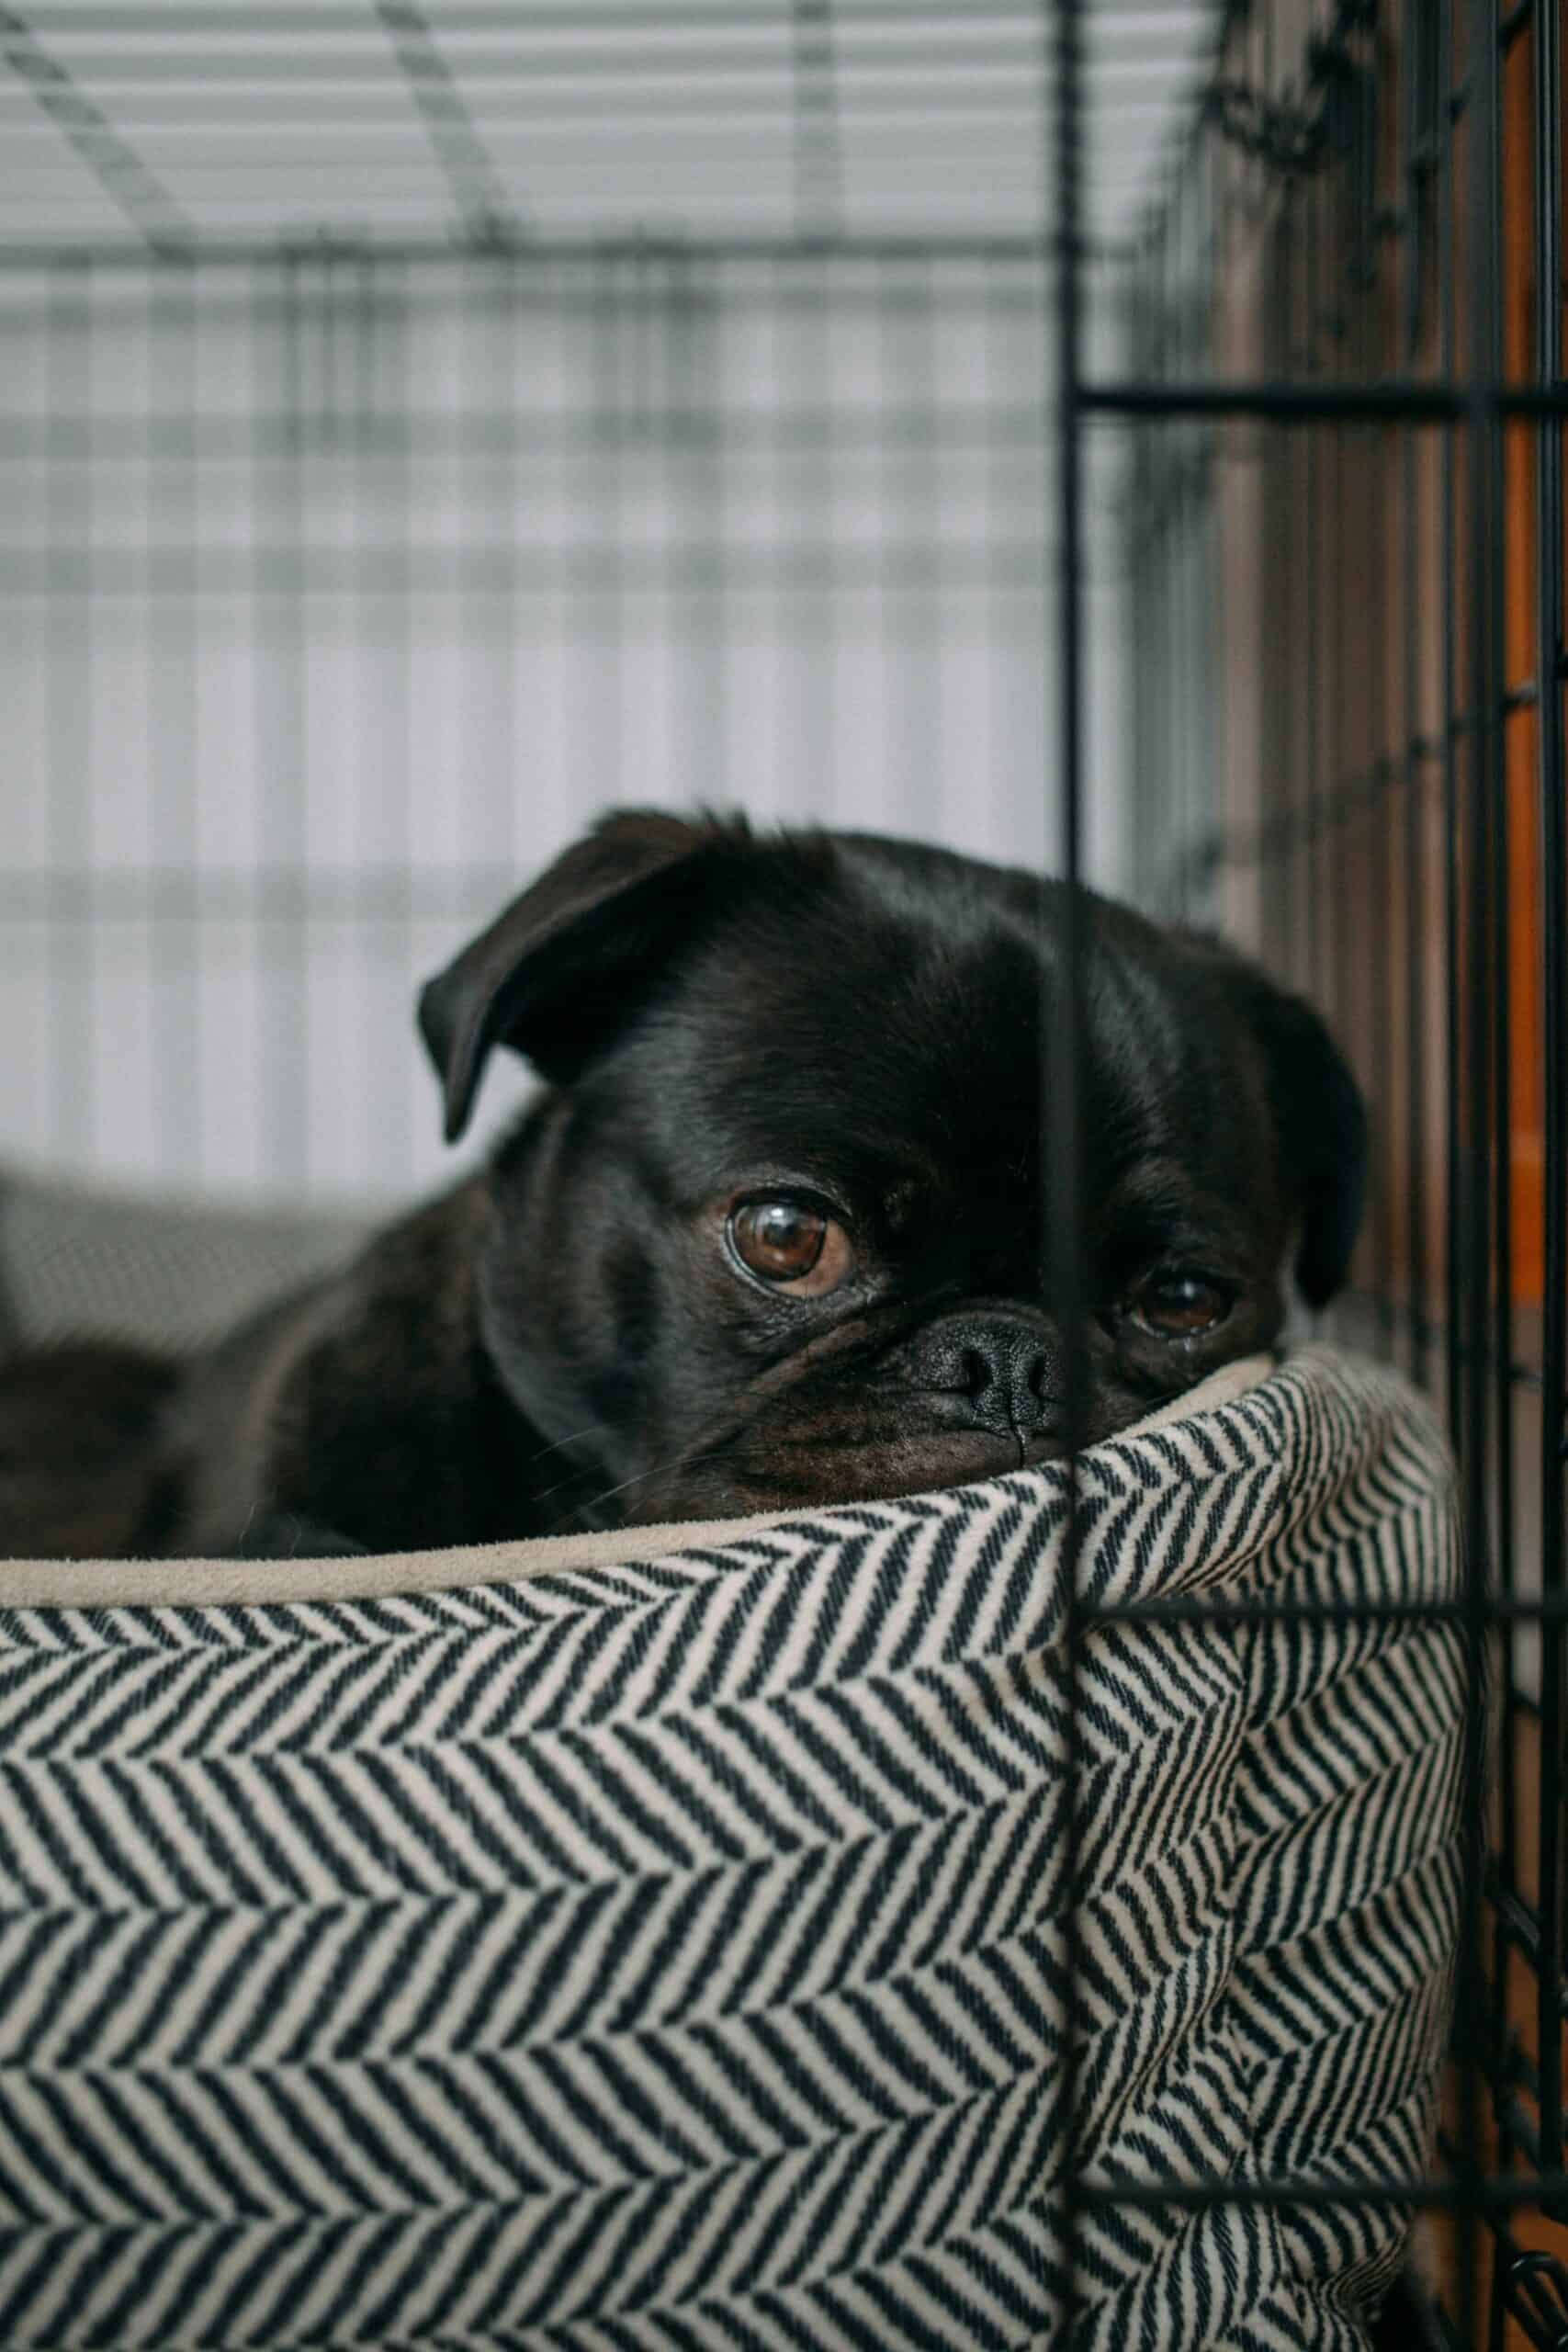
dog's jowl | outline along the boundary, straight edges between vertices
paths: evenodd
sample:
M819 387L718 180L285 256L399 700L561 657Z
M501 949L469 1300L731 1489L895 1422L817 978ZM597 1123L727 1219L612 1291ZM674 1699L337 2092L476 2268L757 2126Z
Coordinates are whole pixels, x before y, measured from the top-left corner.
M85 1513L79 1454L65 1493L35 1472L22 1506L6 1501L6 1392L0 1388L0 1540L10 1552L67 1553L88 1524L100 1549L205 1553L268 1546L384 1550L915 1492L1047 1460L1064 1445L1064 1339L1055 1309L1049 1031L1061 949L1059 887L925 846L825 831L757 836L743 824L633 811L610 816L522 894L423 991L419 1022L442 1084L448 1138L465 1132L492 1050L525 1056L544 1085L482 1172L381 1235L345 1272L282 1302L183 1366L147 1363L141 1403L124 1351L116 1359L117 1414L99 1441L103 1508ZM1219 945L1089 899L1081 920L1081 1438L1101 1439L1280 1333L1291 1282L1314 1305L1341 1284L1359 1217L1366 1141L1358 1091L1317 1016ZM96 1380L87 1350L11 1367L32 1425Z

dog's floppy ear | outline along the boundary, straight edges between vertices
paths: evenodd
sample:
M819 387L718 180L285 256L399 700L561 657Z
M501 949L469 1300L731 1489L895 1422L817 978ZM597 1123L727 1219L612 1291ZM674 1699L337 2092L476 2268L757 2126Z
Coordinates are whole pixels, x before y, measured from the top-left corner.
M742 850L750 836L743 819L689 820L657 809L614 811L566 852L421 991L418 1012L421 1033L444 1085L446 1137L453 1142L464 1132L490 1050L502 1042L526 1056L549 1082L566 1082L607 1042L678 939L689 933L718 882L717 868Z
M1340 1289L1346 1279L1364 1211L1369 1153L1367 1115L1359 1085L1323 1020L1305 1001L1280 989L1255 969L1240 965L1238 980L1250 1024L1263 1047L1267 1084L1284 1185L1295 1194L1301 1226L1294 1273L1299 1289L1308 1305L1320 1307Z

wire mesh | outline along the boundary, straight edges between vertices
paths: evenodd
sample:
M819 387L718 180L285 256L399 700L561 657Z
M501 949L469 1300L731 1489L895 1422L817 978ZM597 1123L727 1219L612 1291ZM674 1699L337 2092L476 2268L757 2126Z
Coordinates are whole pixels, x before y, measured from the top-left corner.
M1138 244L1128 380L1081 390L1096 415L1139 419L1127 557L1142 607L1157 612L1195 565L1224 608L1216 686L1229 721L1218 758L1190 700L1191 662L1156 628L1139 693L1138 741L1171 734L1176 766L1202 779L1195 797L1140 776L1147 888L1167 909L1220 921L1326 1007L1354 1054L1378 1122L1377 1191L1352 1294L1333 1323L1442 1392L1461 1466L1471 1688L1470 1860L1449 2109L1431 2203L1443 2306L1435 2342L1560 2345L1568 2317L1563 2154L1562 1762L1563 1572L1563 662L1562 21L1551 0L1505 9L1406 0L1389 12L1345 4L1314 31L1277 6L1234 16L1190 143ZM1209 207L1199 345L1185 342L1180 222L1201 202ZM1483 1749L1487 1679L1498 1694L1495 1755Z
M200 251L329 230L409 245L672 234L716 244L752 241L1040 236L1049 144L1045 17L1036 0L987 0L968 10L925 0L587 0L577 6L504 6L500 0L342 0L247 11L231 0L40 0L0 13L0 47L16 78L0 103L9 161L8 233L13 241ZM1146 176L1146 153L1211 37L1207 0L1104 0L1088 57L1084 89L1098 119L1117 128L1085 191L1085 228L1109 236Z
M270 259L236 272L106 275L73 258L0 285L0 477L6 481L0 657L12 717L0 978L16 1057L5 1118L11 1149L110 1170L261 1190L401 1193L439 1169L429 1085L386 1012L601 805L705 800L949 836L979 850L1039 857L1045 714L1042 271L1038 256L867 263L833 257L709 261L670 253L409 265L391 258Z
M378 1017L496 899L495 875L536 865L607 801L708 799L911 831L1037 861L1050 820L1038 790L1055 651L1046 626L1048 40L1034 0L954 12L930 0L587 0L572 9L472 0L244 10L225 0L46 0L1 11L0 479L6 483L0 660L17 732L5 826L0 1009L22 1046L3 1122L8 1149L110 1171L258 1191L402 1193L437 1172L427 1087L373 1051ZM1106 8L1085 67L1092 105L1119 138L1084 232L1107 240L1210 33L1206 0ZM1092 581L1103 775L1114 772L1120 632L1105 580ZM1110 799L1089 845L1113 882L1121 849Z
M435 1172L435 1124L414 1057L385 1055L386 1008L600 802L707 799L907 831L1134 886L1148 906L1225 927L1323 1005L1355 1052L1380 1125L1379 1191L1342 1331L1442 1393L1464 1470L1472 1843L1450 2112L1438 2177L1349 2185L1436 2214L1446 2342L1559 2344L1568 2327L1562 2086L1565 1259L1562 25L1556 0L1342 0L1324 20L1297 6L937 0L612 0L571 8L44 0L0 14L8 232L0 253L0 671L15 721L0 903L0 1015L16 1044L6 1148L105 1169L283 1193L402 1193ZM1074 961L1050 1070L1059 1293L1074 1312ZM1331 2209L1345 2184L1183 2182L1114 2196L1131 2205L1235 2197ZM1495 1770L1484 1800L1481 1687L1489 1664L1501 1695ZM1069 2163L1066 2220L1111 2194Z

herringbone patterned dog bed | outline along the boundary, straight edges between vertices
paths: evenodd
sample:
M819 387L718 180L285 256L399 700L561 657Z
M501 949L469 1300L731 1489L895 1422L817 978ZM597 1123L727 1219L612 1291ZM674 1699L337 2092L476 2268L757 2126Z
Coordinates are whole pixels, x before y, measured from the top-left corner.
M622 1539L623 1563L527 1574L526 1546L466 1559L492 1581L363 1599L0 1610L0 2346L30 2347L555 2346L587 2352L886 2352L886 2347L1355 2347L1406 2222L1354 2188L1425 2167L1455 1918L1462 1672L1454 1626L1377 1605L1450 1598L1457 1575L1448 1462L1425 1405L1383 1371L1308 1351L1235 1401L1097 1448L1080 1463L1081 1589L1095 1607L1207 1594L1225 1607L1212 1622L1099 1623L1077 1645L1077 1826L1068 1824L1063 1473L805 1516L723 1541ZM1106 2206L1105 2188L1220 2177L1241 2200ZM1071 2088L1083 2177L1072 2260L1063 2227ZM1076 1874L1077 2063L1066 2060L1069 1861Z

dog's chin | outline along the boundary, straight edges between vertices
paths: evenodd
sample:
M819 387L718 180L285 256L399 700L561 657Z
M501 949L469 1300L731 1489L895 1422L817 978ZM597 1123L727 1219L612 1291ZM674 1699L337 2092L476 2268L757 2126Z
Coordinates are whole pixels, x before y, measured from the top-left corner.
M974 1430L947 1431L874 1445L829 1436L806 1438L767 1448L739 1448L693 1460L626 1497L626 1523L644 1525L890 1498L961 1487L1061 1458L1066 1447L1055 1436Z

